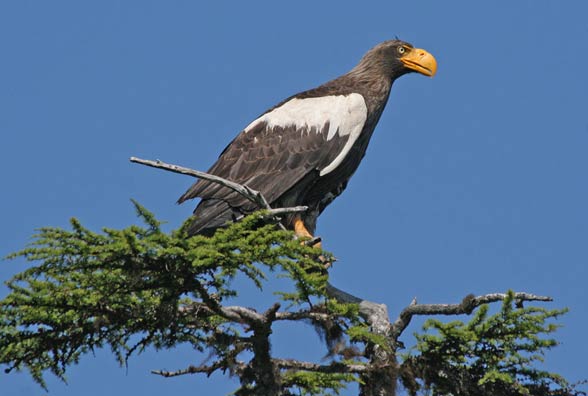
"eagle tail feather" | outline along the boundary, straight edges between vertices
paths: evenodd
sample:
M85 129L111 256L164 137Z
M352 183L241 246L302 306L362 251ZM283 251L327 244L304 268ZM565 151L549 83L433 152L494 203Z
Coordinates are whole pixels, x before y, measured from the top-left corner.
M203 199L198 205L194 212L191 223L188 229L189 236L198 235L212 236L218 228L224 227L242 217L243 213L237 208L230 206L226 201L217 199Z

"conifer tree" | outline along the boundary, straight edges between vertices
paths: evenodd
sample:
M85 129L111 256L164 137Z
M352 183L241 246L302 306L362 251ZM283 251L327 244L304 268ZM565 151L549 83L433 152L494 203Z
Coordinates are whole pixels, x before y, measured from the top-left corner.
M35 264L6 282L10 292L0 303L0 363L6 366L5 371L27 370L43 388L46 372L65 380L67 369L96 348L110 348L121 365L147 348L165 349L187 342L208 358L205 363L171 372L156 370L152 373L167 377L190 374L209 374L220 371L241 381L235 395L317 395L340 394L350 382L358 382L361 396L396 395L397 383L410 395L574 395L585 394L560 376L540 369L536 364L547 350L558 344L551 334L557 329L556 319L566 310L522 305L526 301L551 301L548 297L512 292L467 297L459 304L410 304L391 323L385 306L356 298L330 285L324 263L334 261L331 255L294 238L293 233L279 227L279 215L295 208L261 210L208 237L187 235L187 224L167 234L153 214L136 202L132 202L143 225L133 225L122 230L106 229L94 233L72 218L70 230L52 227L41 228L30 245L8 258L24 257ZM314 327L324 343L329 362L300 361L272 355L270 336L277 321L300 321ZM231 303L239 293L233 279L244 276L256 287L263 290L272 274L288 278L292 289L279 293L263 311ZM416 333L416 346L405 352L399 338L414 315L471 315L469 322L428 320L421 333ZM501 308L493 315L488 304L502 300ZM249 190L244 193L263 203L258 194Z

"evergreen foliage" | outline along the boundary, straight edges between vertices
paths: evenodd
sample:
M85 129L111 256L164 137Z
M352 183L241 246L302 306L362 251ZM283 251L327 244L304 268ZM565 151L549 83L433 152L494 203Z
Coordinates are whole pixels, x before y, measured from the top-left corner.
M500 395L504 396L525 395L569 395L581 393L574 390L561 376L540 369L533 364L542 362L545 351L557 345L557 340L547 337L559 327L550 321L566 313L567 309L549 310L539 307L525 307L515 301L513 292L509 292L498 313L490 316L488 304L482 305L474 314L469 322L453 321L446 323L436 319L428 319L423 326L424 333L415 334L417 343L411 354L406 354L402 369L402 382L413 396L420 393L435 396L454 394L459 395Z
M152 213L133 201L144 226L133 225L122 230L106 229L99 233L84 228L76 218L71 220L71 230L49 227L40 229L29 246L8 258L22 257L36 264L6 282L10 292L0 303L0 364L6 365L6 372L26 369L41 386L46 386L42 376L48 371L65 381L66 369L97 348L109 347L120 363L150 347L161 349L187 343L209 356L208 363L175 372L155 372L165 376L222 371L239 378L241 385L236 395L316 395L339 394L349 382L362 382L367 372L397 369L395 361L383 368L370 365L370 353L379 348L395 356L396 341L374 333L361 315L357 304L342 303L326 296L327 274L322 263L332 257L328 253L307 246L268 220L267 212L260 211L208 237L198 236L188 237L185 224L176 231L165 233ZM428 321L423 334L417 334L416 350L405 357L399 371L402 382L412 395L423 393L434 395L548 395L556 389L563 395L578 394L562 378L533 367L544 351L557 344L553 339L540 337L555 331L556 325L546 323L562 314L563 310L548 311L541 308L514 308L511 294L497 315L489 315L487 306L479 308L469 323ZM331 363L322 364L272 357L269 339L273 323L283 320L304 321L314 326L324 339ZM229 304L239 291L233 286L236 277L244 277L261 290L271 273L288 278L293 289L280 293L264 312Z
M255 381L236 360L241 352L254 349L245 336L258 313L250 309L242 318L238 309L224 309L225 303L237 294L232 281L240 274L246 276L257 288L262 288L268 271L275 271L292 280L294 291L280 294L279 298L300 311L327 308L323 303L326 273L317 256L327 254L295 241L291 232L281 230L271 223L266 223L263 211L250 216L228 228L220 230L211 238L201 236L187 237L184 226L168 234L163 232L153 214L134 202L138 215L146 223L144 227L134 225L121 230L105 229L100 234L84 228L76 218L71 220L71 230L49 227L40 229L29 247L8 257L22 257L40 264L30 268L6 282L11 292L0 304L0 362L8 365L7 371L26 368L37 382L44 386L43 373L49 371L64 380L67 367L78 362L81 356L97 348L109 347L122 365L133 354L142 352L146 347L169 348L181 343L191 343L197 350L211 352L216 361L206 370L222 369L242 376L245 390ZM288 385L305 389L341 387L341 380L353 380L348 376L326 373L319 380L321 385L312 384L308 376L288 376ZM332 300L327 309L338 309L337 314L344 314L350 309Z

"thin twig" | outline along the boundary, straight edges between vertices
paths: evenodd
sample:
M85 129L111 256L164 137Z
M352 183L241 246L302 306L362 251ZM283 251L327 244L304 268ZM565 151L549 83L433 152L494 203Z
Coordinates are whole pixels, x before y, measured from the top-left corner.
M221 362L216 362L211 365L206 365L194 366L192 365L185 369L173 371L157 370L152 370L151 373L165 377L173 377L182 375L204 373L210 375L215 371L219 369L226 369L227 367ZM233 367L231 367L232 370L238 372L243 370L246 366L243 362L236 362Z

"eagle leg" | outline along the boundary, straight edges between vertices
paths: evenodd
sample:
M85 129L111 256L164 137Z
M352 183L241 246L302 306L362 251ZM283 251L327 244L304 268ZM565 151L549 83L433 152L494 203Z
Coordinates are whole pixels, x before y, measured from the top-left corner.
M296 216L293 223L294 224L294 228L295 234L299 237L306 237L311 239L315 237L309 232L300 216ZM313 247L318 248L322 248L322 243L319 241L313 245Z
M299 237L304 237L312 239L315 237L309 232L300 216L296 216L293 222L295 234ZM332 261L327 260L323 255L319 255L319 260L324 266L325 270L329 269L333 265ZM321 249L322 247L322 242L320 241L313 244L311 247Z

